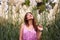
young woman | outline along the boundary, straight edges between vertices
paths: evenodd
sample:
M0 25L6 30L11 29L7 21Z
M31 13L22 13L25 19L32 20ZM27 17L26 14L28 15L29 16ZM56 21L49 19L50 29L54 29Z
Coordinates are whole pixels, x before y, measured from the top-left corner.
M43 28L40 24L40 26L37 26L33 16L31 12L27 12L25 16L24 21L25 23L21 25L20 34L19 40L40 40Z

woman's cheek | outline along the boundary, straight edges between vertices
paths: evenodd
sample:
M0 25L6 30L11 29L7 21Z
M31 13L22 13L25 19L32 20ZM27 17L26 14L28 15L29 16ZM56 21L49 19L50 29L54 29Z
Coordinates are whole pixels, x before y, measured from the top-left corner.
M27 18L28 19L30 19L29 15Z

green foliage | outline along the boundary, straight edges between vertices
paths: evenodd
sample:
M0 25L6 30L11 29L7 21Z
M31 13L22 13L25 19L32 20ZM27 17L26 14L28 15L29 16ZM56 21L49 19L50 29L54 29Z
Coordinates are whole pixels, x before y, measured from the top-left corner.
M48 0L42 0L44 1L39 4L36 4L38 5L37 8L38 10L39 8L41 13L46 10L46 8L45 4L46 4Z
M42 36L42 40L60 40L60 15L59 17L60 13L57 13L56 15L56 19L54 23L53 21L53 23L48 25L45 27L44 28Z
M8 22L6 19L6 21L2 23L0 21L0 40L19 40L19 27L18 26L20 25L15 24L17 25L13 25L12 22Z
M29 0L25 0L25 3L23 3L27 6L31 5L30 4L30 1Z
M48 2L48 0L43 0L43 2L44 4Z
M50 4L53 8L55 5L55 3L51 3L50 1Z
M44 10L45 12L46 6L45 8L45 4L43 4L38 7L36 8L40 9L41 14Z
M32 9L32 13L35 19L35 21L38 22L37 19L37 7L33 7ZM36 23L36 24L37 24L38 23Z

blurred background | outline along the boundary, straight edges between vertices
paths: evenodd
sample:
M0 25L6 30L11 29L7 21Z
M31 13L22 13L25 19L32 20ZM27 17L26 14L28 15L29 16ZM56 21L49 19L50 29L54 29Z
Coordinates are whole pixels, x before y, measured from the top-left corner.
M43 31L41 40L60 40L60 0L0 0L0 40L19 40L19 32L21 24L24 23L24 17L27 11L28 12L32 12L33 16L34 16L37 23L35 24L38 25L40 24L43 25L44 30Z

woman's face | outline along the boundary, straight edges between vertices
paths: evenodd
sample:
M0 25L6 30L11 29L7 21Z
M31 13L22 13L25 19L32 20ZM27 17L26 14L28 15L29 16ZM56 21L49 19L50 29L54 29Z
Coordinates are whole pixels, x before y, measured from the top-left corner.
M33 15L29 13L27 15L27 20L32 20L33 19Z

